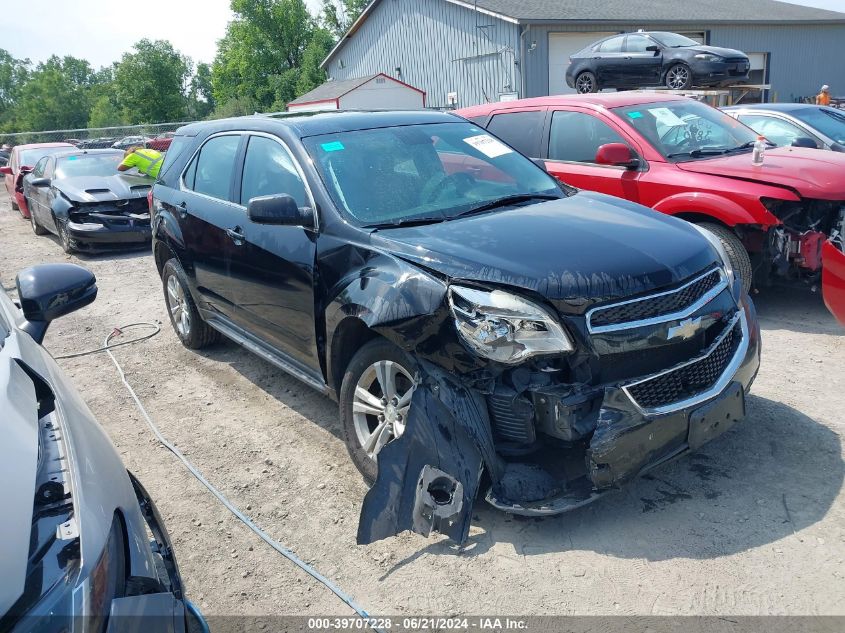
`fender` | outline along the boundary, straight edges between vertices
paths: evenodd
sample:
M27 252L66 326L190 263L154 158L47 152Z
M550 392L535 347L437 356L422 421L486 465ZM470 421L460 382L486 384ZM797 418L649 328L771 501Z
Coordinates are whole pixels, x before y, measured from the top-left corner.
M69 215L69 210L74 206L59 190L59 195L52 201L51 208L54 217L64 219L68 219Z
M160 261L157 252L157 242L163 243L179 260L185 272L192 272L192 263L189 257L185 257L186 251L184 239L179 221L166 209L161 209L152 219L153 251L157 268L160 273L166 261Z
M469 354L460 342L452 323L451 313L446 301L447 285L445 281L398 257L376 250L347 246L352 251L337 259L340 253L332 252L332 261L355 261L358 265L345 272L327 291L327 296L333 297L325 309L325 324L327 336L326 367L329 384L335 384L336 374L344 369L332 366L343 343L343 334L350 322L357 321L407 352L412 352L420 358L431 360L460 373L479 367L479 360ZM332 266L329 261L322 261L321 269Z
M775 226L781 224L779 220L759 203L759 210L750 211L731 200L717 194L702 192L682 192L663 199L651 207L656 210L669 215L674 215L686 212L694 212L709 215L724 224L731 227L742 224L751 225L761 225L765 227Z

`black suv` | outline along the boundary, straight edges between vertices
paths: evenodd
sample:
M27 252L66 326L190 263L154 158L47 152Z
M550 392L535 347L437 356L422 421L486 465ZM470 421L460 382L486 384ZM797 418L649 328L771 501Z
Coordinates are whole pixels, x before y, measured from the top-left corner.
M759 367L759 330L753 305L735 278L719 242L690 224L613 197L563 187L536 164L475 125L450 114L430 112L368 113L358 112L280 118L252 117L193 124L178 130L152 195L154 253L174 329L187 348L203 348L222 334L337 400L352 461L373 486L366 498L359 526L358 542L369 542L403 530L438 530L461 542L467 537L473 502L482 483L492 505L519 514L555 514L578 506L651 467L715 437L744 416L744 396Z

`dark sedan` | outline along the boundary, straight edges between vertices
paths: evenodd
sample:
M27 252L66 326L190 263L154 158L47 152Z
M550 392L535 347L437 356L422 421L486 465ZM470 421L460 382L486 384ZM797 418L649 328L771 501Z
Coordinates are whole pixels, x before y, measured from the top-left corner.
M143 176L120 174L116 170L123 157L123 152L118 150L90 150L69 152L44 157L24 179L24 193L34 234L41 235L51 232L57 235L65 252L83 251L90 252L148 246L150 242L150 217L146 198L153 182Z
M728 107L723 109L726 113L740 121L779 146L796 146L845 152L845 112L830 107L811 104L787 103L775 103L773 104L754 104Z
M747 81L750 65L748 57L741 51L704 45L682 35L669 32L638 32L612 36L598 41L570 57L570 63L566 75L567 85L581 93L591 93L605 88L626 89L662 85L671 89L685 90L695 86L722 86Z

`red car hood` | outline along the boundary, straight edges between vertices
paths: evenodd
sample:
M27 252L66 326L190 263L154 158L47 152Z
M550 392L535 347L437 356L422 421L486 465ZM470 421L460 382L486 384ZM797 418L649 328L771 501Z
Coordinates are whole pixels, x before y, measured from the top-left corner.
M845 153L803 148L781 147L766 150L763 165L755 167L751 161L751 153L745 153L724 157L686 162L676 164L681 169L686 171L757 182L790 188L805 198L832 200L845 200Z
M822 280L824 300L831 313L845 326L845 252L841 251L829 240L823 246L823 269Z

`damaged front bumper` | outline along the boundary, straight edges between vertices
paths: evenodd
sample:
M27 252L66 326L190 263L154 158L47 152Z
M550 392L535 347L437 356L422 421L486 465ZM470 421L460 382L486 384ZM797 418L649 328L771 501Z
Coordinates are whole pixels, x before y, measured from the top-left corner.
M148 213L104 214L96 214L92 213L83 218L70 217L66 225L68 236L75 247L81 250L106 250L123 247L141 247L151 243L151 227Z
M500 510L519 515L555 515L578 508L658 465L697 448L725 432L745 416L745 397L760 367L760 333L753 305L747 298L720 336L698 357L637 381L603 386L593 433L578 441L565 442L547 438L540 447L522 454L498 450L485 395L432 363L421 362L420 381L414 394L405 432L380 452L378 478L365 499L359 524L358 543L368 543L410 530L426 535L435 530L462 544L468 536L473 504L483 482L489 481L485 500ZM654 390L670 388L669 382L702 380L702 375L711 381L697 393L669 406L649 406Z

